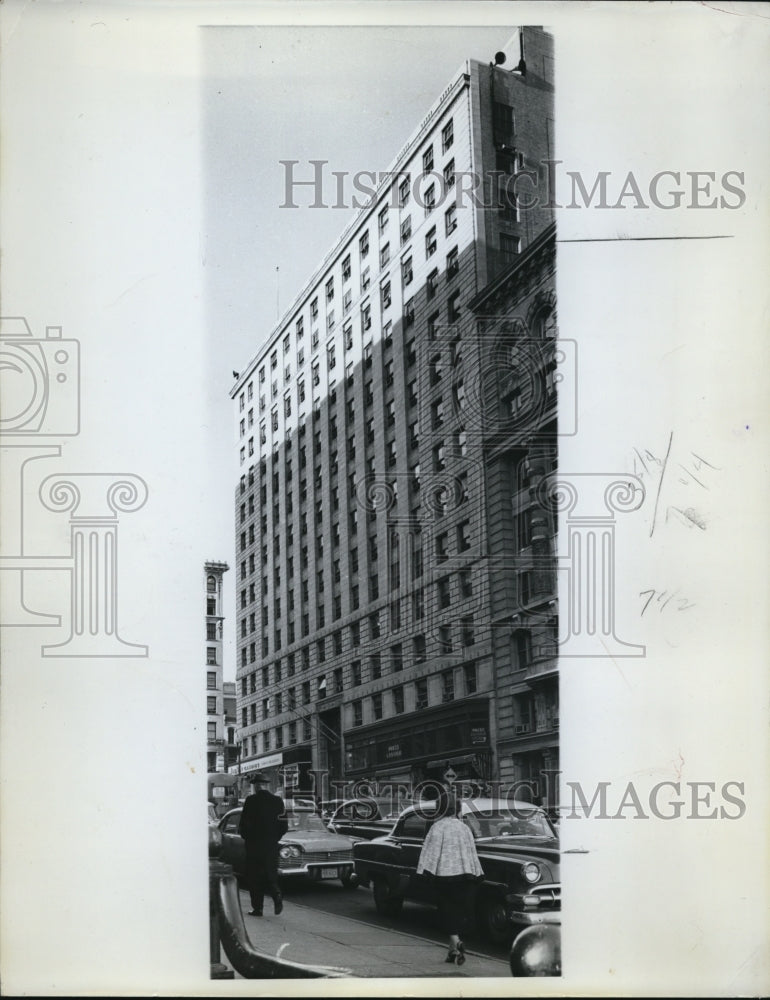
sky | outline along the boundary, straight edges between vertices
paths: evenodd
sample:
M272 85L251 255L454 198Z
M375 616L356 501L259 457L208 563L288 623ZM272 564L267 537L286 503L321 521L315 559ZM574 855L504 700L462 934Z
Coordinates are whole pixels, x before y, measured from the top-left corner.
M241 371L257 351L356 212L351 208L334 208L334 188L330 179L328 208L311 209L311 190L299 188L293 200L297 208L285 207L286 160L297 160L296 179L311 178L310 160L327 160L327 173L385 170L467 57L488 61L512 39L516 25L493 27L211 27L202 29L201 129L204 165L203 246L209 359L206 404L209 444L207 461L217 472L210 479L223 520L207 527L212 557L234 562L234 491L240 475L230 390L234 371ZM225 679L235 678L234 570L225 576L226 614Z

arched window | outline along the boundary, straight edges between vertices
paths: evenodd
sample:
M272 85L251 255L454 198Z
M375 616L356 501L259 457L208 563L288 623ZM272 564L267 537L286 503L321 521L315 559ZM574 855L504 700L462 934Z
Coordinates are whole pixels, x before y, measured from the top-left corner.
M216 577L210 574L207 578L207 591L211 593L216 593Z
M533 325L533 330L534 336L538 339L555 339L558 335L556 312L551 306L540 311L535 318Z

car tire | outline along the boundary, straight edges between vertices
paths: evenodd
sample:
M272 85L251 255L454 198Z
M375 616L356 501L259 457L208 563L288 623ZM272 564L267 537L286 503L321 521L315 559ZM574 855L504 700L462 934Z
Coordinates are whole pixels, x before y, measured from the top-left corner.
M380 877L373 880L372 885L372 889L376 910L381 916L394 917L398 916L402 909L403 903L403 898L393 896L389 885L385 878Z
M492 895L485 895L480 897L477 906L477 922L480 932L486 939L495 944L507 943L512 937L513 928L507 917L506 909L503 900Z
M343 887L348 890L352 890L358 888L358 882L353 873L349 873L339 877Z

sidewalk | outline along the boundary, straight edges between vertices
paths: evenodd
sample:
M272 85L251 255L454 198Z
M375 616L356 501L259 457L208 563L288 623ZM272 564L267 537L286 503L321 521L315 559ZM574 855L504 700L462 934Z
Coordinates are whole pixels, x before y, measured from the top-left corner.
M266 899L265 914L262 918L248 916L248 895L241 892L241 903L246 929L253 947L269 954L305 964L330 966L349 970L353 976L385 978L392 977L512 977L507 961L481 956L468 949L466 963L460 967L444 962L448 946L411 934L375 927L357 919L328 913L285 899L283 912L277 917L273 915L270 901ZM223 951L222 962L228 964Z

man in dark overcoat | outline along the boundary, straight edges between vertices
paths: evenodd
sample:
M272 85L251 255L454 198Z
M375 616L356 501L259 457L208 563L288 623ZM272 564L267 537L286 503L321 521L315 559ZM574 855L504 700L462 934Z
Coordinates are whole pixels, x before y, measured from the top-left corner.
M279 841L289 828L283 799L270 791L268 777L257 772L250 779L254 791L244 802L238 833L244 840L246 852L246 869L252 908L250 915L261 916L263 912L263 900L266 893L272 897L276 916L283 910L282 894L278 884Z

